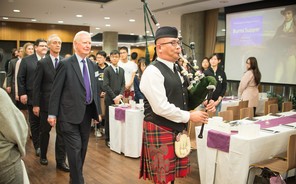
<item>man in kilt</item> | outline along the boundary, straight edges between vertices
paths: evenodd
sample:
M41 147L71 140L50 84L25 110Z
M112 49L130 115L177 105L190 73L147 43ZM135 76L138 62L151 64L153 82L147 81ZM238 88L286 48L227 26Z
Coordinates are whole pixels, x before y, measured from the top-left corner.
M143 139L140 172L140 178L152 180L154 183L161 184L169 183L173 184L176 177L185 177L190 171L189 157L181 158L177 157L174 150L174 143L176 135L186 129L188 121L206 123L209 115L205 112L199 111L188 112L187 107L188 101L187 86L180 74L175 68L175 64L178 59L181 52L180 41L178 38L178 29L167 26L159 28L156 32L155 41L157 58L147 68L143 74L140 85L140 91L145 95L144 104L145 110L144 112L145 116L143 124ZM212 100L205 108L209 111L216 111Z

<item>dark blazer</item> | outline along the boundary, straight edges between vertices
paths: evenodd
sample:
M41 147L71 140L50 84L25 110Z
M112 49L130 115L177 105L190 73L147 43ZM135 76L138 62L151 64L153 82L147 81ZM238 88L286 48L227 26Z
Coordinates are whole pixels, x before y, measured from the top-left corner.
M28 96L28 100L27 104L30 105L32 105L33 99L32 101L33 91L33 86L35 74L35 70L37 66L38 59L36 54L33 54L29 56L23 58L20 64L20 65L17 78L18 84L18 95L21 96L26 94Z
M11 60L10 61L8 66L7 81L7 87L11 87L13 90L15 86L15 69L16 63L19 59L20 58L15 58ZM14 93L13 95L15 95Z
M120 67L117 68L119 68L119 72L117 75L111 65L104 70L104 72L103 89L104 89L106 93L105 98L105 102L107 106L114 103L113 99L118 95L120 94L123 95L124 93L125 88L124 69Z
M40 111L47 112L48 112L48 107L50 95L52 88L52 86L56 72L51 58L48 54L46 57L38 62L37 61L37 66L35 72L34 82L33 89L33 106L37 106L40 107ZM59 61L63 60L61 59L63 58L59 57Z
M56 73L52 88L52 91L50 97L48 112L49 115L55 115L61 121L68 122L74 124L80 124L83 120L87 104L85 102L86 91L84 85L83 78L76 55L75 54L70 57L65 59L60 62L56 70ZM100 103L97 98L93 98L97 95L97 83L95 79L95 72L94 65L88 58L87 61L91 85L92 95L93 100L95 107L94 111L92 114L92 119L98 119L98 115L101 114Z

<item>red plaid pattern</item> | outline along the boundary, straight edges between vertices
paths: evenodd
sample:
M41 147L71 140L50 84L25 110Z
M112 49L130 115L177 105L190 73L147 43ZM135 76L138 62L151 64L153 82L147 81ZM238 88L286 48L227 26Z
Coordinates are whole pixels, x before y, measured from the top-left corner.
M126 90L124 92L124 98L129 98L130 96L133 101L134 99L134 91Z
M175 134L170 131L166 128L158 126L150 122L144 121L143 126L143 138L141 159L140 166L140 173L139 178L153 180L154 183L161 184L165 184L171 181L175 180L176 177L185 177L190 171L190 165L189 158L187 157L181 159L176 156L174 150L174 140Z

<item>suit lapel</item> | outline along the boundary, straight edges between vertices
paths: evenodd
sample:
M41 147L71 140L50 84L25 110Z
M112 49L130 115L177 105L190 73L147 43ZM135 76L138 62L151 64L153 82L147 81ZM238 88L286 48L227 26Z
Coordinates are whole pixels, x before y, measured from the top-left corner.
M84 83L82 75L78 61L76 57L76 55L73 55L70 61L74 69L74 71L76 74L79 80L82 85L83 87L84 85Z
M46 61L48 65L48 66L51 70L54 74L56 72L51 59L50 56L46 56Z

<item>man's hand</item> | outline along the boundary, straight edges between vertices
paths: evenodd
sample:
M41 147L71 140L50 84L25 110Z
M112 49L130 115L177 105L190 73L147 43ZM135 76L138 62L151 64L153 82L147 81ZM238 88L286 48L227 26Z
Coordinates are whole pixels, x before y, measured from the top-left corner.
M40 108L41 107L35 106L34 105L33 110L34 115L38 116L39 118Z
M206 101L207 102L203 104L205 105L207 111L214 112L216 111L216 107L215 109L216 105L217 105L220 103L216 104L216 101L212 100L208 101L210 102Z
M116 104L120 104L120 101L122 97L123 96L120 95L116 96L113 100L115 105Z
M18 95L15 95L15 100L17 101L21 100L20 99Z
M11 92L11 87L6 87L6 91L9 95Z
M56 125L56 118L49 117L47 120L49 124L53 127Z
M26 104L27 104L27 95L21 95L20 98L21 103Z
M208 122L208 114L206 112L202 111L191 111L190 114L190 118L189 120L193 122L206 123Z
M101 115L99 115L97 120L94 121L95 124L99 124L102 120L102 119Z

